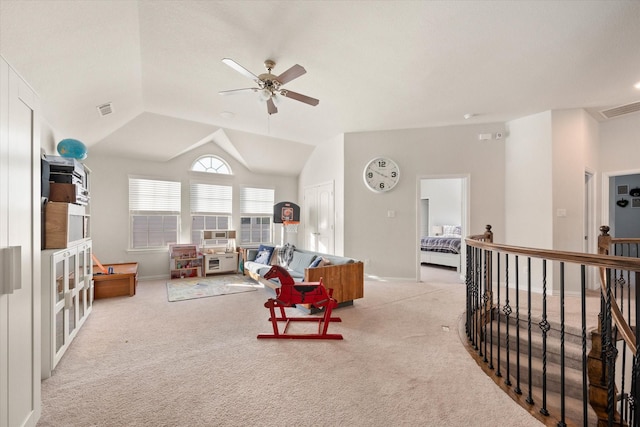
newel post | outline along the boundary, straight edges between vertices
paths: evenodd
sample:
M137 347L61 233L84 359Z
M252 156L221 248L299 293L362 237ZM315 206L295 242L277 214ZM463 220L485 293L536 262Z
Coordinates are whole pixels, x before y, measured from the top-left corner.
M486 242L493 243L493 232L491 231L492 227L491 225L486 225L485 228L484 237L484 241Z
M611 244L612 239L610 235L609 236L610 226L604 225L600 227L601 234L598 237L598 254L604 255L608 255Z

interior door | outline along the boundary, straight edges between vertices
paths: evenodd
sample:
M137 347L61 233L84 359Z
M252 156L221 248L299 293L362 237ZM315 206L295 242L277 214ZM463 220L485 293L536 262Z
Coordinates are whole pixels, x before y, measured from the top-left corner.
M39 323L40 295L39 278L40 248L39 241L40 221L38 216L40 195L39 174L39 141L34 108L35 96L28 86L0 58L0 84L9 90L0 98L2 117L0 142L0 162L7 173L0 176L0 200L10 200L8 204L3 203L0 233L7 238L0 241L1 247L20 247L20 259L17 276L21 279L4 286L6 294L0 296L0 407L0 426L35 425L40 411L40 327Z
M305 234L305 247L306 249L323 253L333 254L335 249L335 225L334 186L333 182L305 188L303 213L303 226Z

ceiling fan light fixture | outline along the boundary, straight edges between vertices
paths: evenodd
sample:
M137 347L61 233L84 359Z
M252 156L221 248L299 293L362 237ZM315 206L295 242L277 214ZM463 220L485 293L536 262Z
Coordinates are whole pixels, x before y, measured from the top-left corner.
M269 90L265 88L264 90L259 91L260 100L262 101L266 101L270 99L273 95Z
M220 91L219 94L225 94L239 93L249 91L253 91L258 93L257 101L267 103L267 111L270 115L278 112L275 104L283 97L289 98L312 106L317 106L320 100L305 95L282 88L283 85L305 74L306 70L298 64L296 64L277 76L270 73L276 64L274 60L266 60L264 64L268 72L257 76L230 58L224 58L222 62L256 83L257 87Z

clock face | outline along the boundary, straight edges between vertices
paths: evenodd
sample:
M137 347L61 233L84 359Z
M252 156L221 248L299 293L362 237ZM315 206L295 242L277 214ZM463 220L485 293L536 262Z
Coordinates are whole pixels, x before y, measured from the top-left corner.
M373 191L378 192L385 192L390 190L395 187L399 180L400 174L399 168L393 160L383 157L379 157L370 161L365 167L363 175L364 181L366 186Z

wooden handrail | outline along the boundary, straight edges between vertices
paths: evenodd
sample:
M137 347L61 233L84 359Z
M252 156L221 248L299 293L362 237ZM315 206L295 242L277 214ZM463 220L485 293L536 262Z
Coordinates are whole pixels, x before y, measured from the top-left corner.
M610 290L607 293L607 285L606 272L604 268L599 268L601 288L604 296L608 294L611 302L612 314L613 319L618 327L618 329L626 344L627 344L635 357L637 355L636 340L635 336L631 328L626 321L615 299Z
M472 239L471 236L465 239L466 244L470 246L491 251L498 251L527 256L534 258L540 258L549 260L582 264L597 267L620 269L638 272L640 272L640 258L605 255L581 253L575 252L538 249L485 242Z

